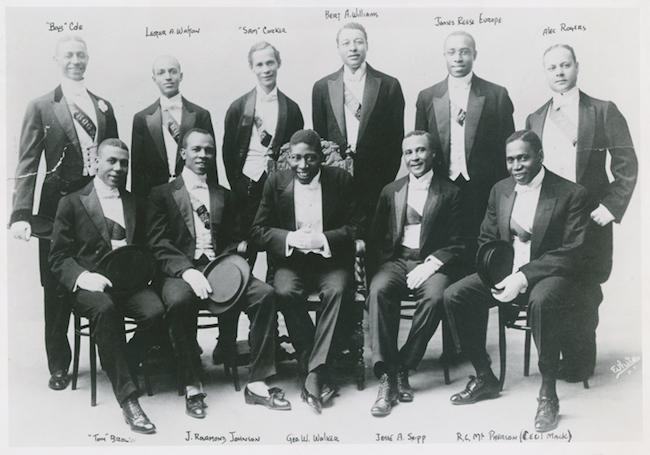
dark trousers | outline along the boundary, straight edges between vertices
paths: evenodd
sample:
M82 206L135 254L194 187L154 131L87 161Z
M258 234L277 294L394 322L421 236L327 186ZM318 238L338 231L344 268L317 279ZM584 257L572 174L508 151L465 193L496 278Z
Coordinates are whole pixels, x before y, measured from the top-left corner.
M308 368L310 372L322 365L326 364L343 301L351 301L353 294L352 288L353 278L351 269L343 268L332 260L311 253L307 255L297 256L291 267L282 265L277 269L273 281L280 309L283 313L288 331L297 352L302 356L309 355ZM306 298L311 290L318 290L322 305L318 322L315 327L309 315L306 304Z
M543 279L529 288L527 292L518 296L512 303L527 305L533 337L538 351L539 359L538 367L543 376L556 378L559 366L561 339L571 326L571 292L574 283L567 278L554 276ZM447 312L450 328L459 348L464 351L477 370L489 368L489 358L485 349L486 330L489 308L500 303L492 295L490 291L481 281L477 274L473 274L448 287L444 294L444 304Z
M117 400L120 404L128 397L137 390L129 369L130 360L125 339L123 316L129 316L136 320L140 334L144 338L145 331L150 332L157 324L161 322L165 312L164 307L160 299L149 287L133 294L125 295L112 295L105 292L93 292L82 290L75 291L73 304L76 313L89 319L98 349L102 366L110 380Z
M277 332L277 311L275 301L275 294L272 287L251 276L246 290L238 303L226 312L219 315L220 335L232 340L236 338L237 321L241 311L245 311L250 321L249 341L251 350L251 357L249 382L259 381L275 374L275 347ZM185 385L193 384L200 381L203 370L196 338L197 314L204 304L193 291L189 284L180 278L165 278L162 288L162 297L167 309L166 318L168 322L171 341L180 366L184 373Z
M58 282L51 270L48 260L51 241L40 239L39 244L39 261L41 280L43 286L44 296L45 342L46 352L50 374L60 370L67 372L71 361L71 350L67 335L71 310L71 303L65 298L60 295Z
M428 344L443 316L443 292L452 282L451 278L443 273L434 273L412 293L417 300L411 327L407 340L399 351L397 346L400 318L401 301L408 293L405 276L423 261L400 258L387 262L381 265L372 279L368 296L369 324L373 363L376 377L380 377L383 372L394 373L400 368L416 369L425 353Z
M265 172L256 183L243 174L237 178L233 185L233 191L236 197L238 211L240 214L240 219L242 234L246 238L248 238L250 229L256 215L262 196L263 188L267 178L267 173Z

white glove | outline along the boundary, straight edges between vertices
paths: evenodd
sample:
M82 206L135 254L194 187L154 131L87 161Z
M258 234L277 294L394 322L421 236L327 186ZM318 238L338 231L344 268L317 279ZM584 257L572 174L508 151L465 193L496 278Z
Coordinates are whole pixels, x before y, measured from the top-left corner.
M14 238L26 241L29 241L31 237L31 226L29 222L25 221L17 221L11 224L11 231Z
M192 288L197 297L203 300L208 299L208 294L212 293L212 289L208 281L204 275L199 271L195 269L190 268L183 272L182 279L188 283Z
M491 290L493 297L500 302L509 302L513 300L521 293L526 292L528 286L528 282L524 274L519 271L510 275L496 285L496 289Z
M595 210L590 213L590 218L600 226L605 226L615 220L615 218L607 208L601 203Z
M75 288L83 289L92 292L104 292L106 287L113 287L112 283L109 279L102 275L98 273L94 273L87 271L81 273L77 279L75 286Z
M414 290L418 288L431 276L441 267L441 263L438 261L431 260L418 265L406 275L407 281L407 286L410 290Z

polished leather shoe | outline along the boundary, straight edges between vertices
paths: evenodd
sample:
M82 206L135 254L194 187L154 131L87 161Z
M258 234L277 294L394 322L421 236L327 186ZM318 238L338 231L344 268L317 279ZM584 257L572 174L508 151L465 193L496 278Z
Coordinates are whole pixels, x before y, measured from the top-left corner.
M68 386L69 382L69 377L67 371L63 370L59 370L50 376L48 385L50 389L57 390L64 390Z
M470 376L470 380L464 390L452 396L450 400L452 404L456 405L471 404L481 400L496 398L500 392L500 388L499 381L494 377Z
M155 425L151 422L141 408L137 399L133 398L127 398L122 405L123 414L126 423L130 426L131 430L138 433L147 434L155 433L156 429Z
M321 402L324 406L330 399L338 395L338 392L341 388L336 384L330 381L323 383L320 395Z
M397 374L397 388L398 398L400 402L412 402L414 398L414 392L409 383L408 378L408 371L399 371Z
M392 407L398 404L397 386L395 377L392 377L385 373L380 378L380 383L377 398L371 409L371 414L377 417L381 417L389 415L392 409Z
M541 432L549 431L554 429L558 426L559 416L559 401L557 397L540 397L538 400L538 408L536 413L534 426L536 431Z
M251 391L247 386L244 393L245 397L245 402L248 404L261 404L272 410L291 410L291 405L289 401L284 398L284 392L279 388L275 387L269 389L269 396L267 397L258 395Z
M207 395L204 393L200 393L195 395L190 396L186 396L186 414L192 417L201 419L205 418L205 410L208 406L203 400Z
M301 394L301 399L305 402L317 412L320 414L322 411L322 402L320 398L314 395L307 390L305 386L303 386Z

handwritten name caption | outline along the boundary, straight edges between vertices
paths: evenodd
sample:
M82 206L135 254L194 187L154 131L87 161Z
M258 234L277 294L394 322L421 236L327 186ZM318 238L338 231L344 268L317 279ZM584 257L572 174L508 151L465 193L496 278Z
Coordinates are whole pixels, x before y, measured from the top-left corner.
M340 442L338 435L334 435L323 432L324 433L310 434L307 433L298 435L291 433L286 436L286 441L291 444L302 443L308 443L315 442L319 443L326 442Z
M194 441L209 442L223 444L227 442L233 443L246 442L252 442L254 443L262 441L260 436L246 436L238 435L236 431L229 431L228 436L222 435L206 435L190 431L186 431L184 441Z
M95 433L97 434L88 434L88 436L93 442L100 443L123 443L130 444L135 442L135 439L128 437L122 437L107 433L101 434Z
M58 25L54 22L46 22L48 27L48 31L55 31L59 33L63 32L66 27L71 31L79 31L83 30L83 25L78 22L65 22L61 25Z
M325 20L335 20L340 21L342 17L345 19L372 18L378 18L379 16L378 11L366 11L362 9L355 8L354 10L348 9L342 12L338 12L327 10L325 10Z
M542 33L542 36L553 34L556 34L558 30L561 32L565 32L586 31L587 27L584 25L569 25L564 23L560 23L559 27L545 27Z
M200 34L200 28L193 28L190 26L182 27L165 29L161 30L151 30L146 26L145 37L150 37L159 38L165 36L185 36L190 37L194 34Z
M401 433L385 434L375 433L375 442L408 442L420 444L424 444L427 435L418 435L411 433L404 434L400 432Z
M502 23L502 18L497 16L498 17L489 17L480 12L478 18L474 17L467 17L459 16L456 18L445 18L441 16L435 17L434 22L434 26L473 26L477 24L482 25L488 24L491 25L497 25Z
M241 26L237 28L242 31L243 34L253 34L255 35L262 34L266 35L271 34L288 34L286 28L280 27L269 27L265 26L261 27L260 26L256 27L251 27Z
M522 443L534 441L547 441L554 440L560 442L571 442L572 436L570 430L563 432L555 432L539 433L535 431L522 430L517 434L509 434L499 433L493 430L486 433L481 432L477 433L456 433L456 442L466 443L479 442L518 442Z

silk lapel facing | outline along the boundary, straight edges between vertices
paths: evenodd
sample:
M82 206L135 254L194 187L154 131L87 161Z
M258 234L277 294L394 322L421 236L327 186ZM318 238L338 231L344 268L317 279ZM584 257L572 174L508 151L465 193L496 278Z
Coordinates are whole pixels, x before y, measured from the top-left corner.
M332 80L328 80L328 90L330 102L332 109L342 136L347 139L347 134L344 113L344 92L343 69L340 69L337 79Z
M162 116L162 112L159 101L157 107L153 114L146 115L145 120L150 134L153 140L157 150L162 160L167 164L167 154L163 135Z
M576 148L576 181L581 182L584 173L586 169L593 143L595 134L596 116L595 107L589 101L585 93L579 92L579 99L578 137Z
M99 233L110 249L112 249L111 238L108 230L108 226L98 197L96 191L92 182L84 189L83 194L80 194L80 200L89 217Z

